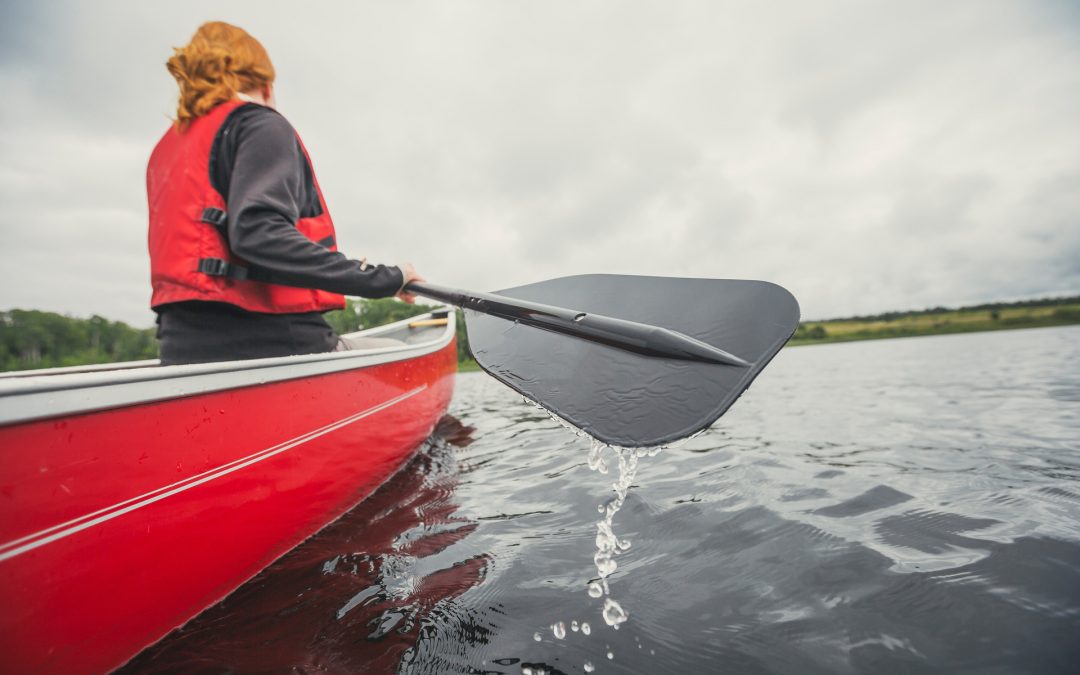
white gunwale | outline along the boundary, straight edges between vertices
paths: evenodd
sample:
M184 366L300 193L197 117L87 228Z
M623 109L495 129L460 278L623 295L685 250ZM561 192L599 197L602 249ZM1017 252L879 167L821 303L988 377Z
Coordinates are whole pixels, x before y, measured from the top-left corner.
M455 312L449 311L447 324L437 329L420 329L432 334L431 340L392 347L213 363L172 366L160 366L156 360L7 373L0 377L0 426L42 419L59 417L206 393L370 367L415 358L439 351L452 340L455 330ZM431 315L422 315L349 335L371 337L407 330L409 323Z

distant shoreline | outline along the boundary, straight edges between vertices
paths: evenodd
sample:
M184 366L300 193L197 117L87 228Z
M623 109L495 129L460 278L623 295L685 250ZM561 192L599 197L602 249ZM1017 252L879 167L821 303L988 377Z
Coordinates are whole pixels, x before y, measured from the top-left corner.
M788 343L789 347L870 340L887 339L1062 326L1080 324L1080 297L1036 300L1013 303L998 303L955 309L941 308L903 312L892 312L873 316L803 322ZM468 359L460 362L458 372L473 372L482 370L475 360Z
M977 333L1011 331L1018 331L1030 329L1062 327L1076 325L1080 325L1080 322L1064 322L1060 323L1036 324L1013 326L1002 326L993 328L916 333L898 335L894 334L884 334L865 337L841 337L818 340L791 340L786 347L796 347L869 341L892 339L900 339Z
M117 362L157 358L157 346L153 329L137 329L99 317L80 319L49 312L16 309L0 312L0 371L6 371ZM995 303L957 309L937 308L904 312L891 312L870 316L802 322L787 345L792 346L1044 327L1080 324L1080 296L1005 303ZM342 334L398 320L432 309L421 305L406 305L390 299L351 301L347 310L329 313L326 318L337 333ZM479 371L480 367L471 357L463 321L458 320L459 372Z
M870 317L803 322L789 343L790 346L883 339L1059 326L1080 324L1080 298L1067 298L1060 301L1034 301L1027 303L1001 304L971 308L929 310L904 313L893 313Z
M901 334L881 333L859 337L843 336L828 337L821 339L803 339L797 340L793 337L786 346L795 347L888 339L898 339L920 337L1013 330L1080 325L1080 320L1049 322L1018 325L997 325L992 327L916 332ZM458 364L458 373L479 372L483 370L475 360L469 359Z
M471 358L463 361L459 361L458 366L458 372L478 372L482 370L478 363Z

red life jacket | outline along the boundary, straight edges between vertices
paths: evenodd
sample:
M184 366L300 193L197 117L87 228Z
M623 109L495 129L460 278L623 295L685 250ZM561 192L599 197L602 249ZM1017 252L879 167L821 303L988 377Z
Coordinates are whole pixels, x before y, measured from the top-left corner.
M221 104L205 115L194 120L182 132L170 127L152 152L147 171L147 186L149 206L149 244L152 291L151 307L181 301L196 300L228 303L250 311L276 314L342 309L346 304L342 295L319 290L293 287L274 283L272 274L249 265L230 251L226 235L226 204L221 194L211 185L209 162L214 138L229 114L245 102L233 100ZM321 207L321 215L297 220L296 228L310 239L336 251L336 234L318 183L313 179Z

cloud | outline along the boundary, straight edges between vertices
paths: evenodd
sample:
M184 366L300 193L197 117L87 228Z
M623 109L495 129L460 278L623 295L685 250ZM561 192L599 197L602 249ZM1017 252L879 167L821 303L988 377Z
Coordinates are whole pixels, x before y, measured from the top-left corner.
M1070 2L1011 3L989 0L953 3L827 2L626 4L622 3L321 3L301 9L291 3L63 4L5 5L0 38L0 81L9 102L0 114L0 225L6 244L0 252L0 307L33 307L149 323L143 171L150 150L166 126L175 92L162 63L205 19L220 18L246 27L268 47L278 70L278 102L309 146L346 252L388 262L410 259L434 282L486 291L573 273L600 272L770 279L795 291L810 318L1080 290L1080 125L1080 15Z

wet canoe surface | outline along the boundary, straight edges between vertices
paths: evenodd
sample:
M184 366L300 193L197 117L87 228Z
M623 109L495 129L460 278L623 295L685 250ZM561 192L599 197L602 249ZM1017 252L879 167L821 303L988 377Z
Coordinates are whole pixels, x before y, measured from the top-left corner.
M1057 328L819 346L785 350L720 423L706 433L640 461L636 478L613 522L615 535L630 546L618 553L609 593L630 615L616 630L608 626L587 584L596 579L596 524L619 471L612 450L605 451L609 473L589 470L589 444L480 373L459 376L452 414L406 468L339 521L295 549L222 602L138 656L124 672L228 672L577 673L739 672L744 673L977 672L1070 673L1080 653L1080 397L1080 328Z

